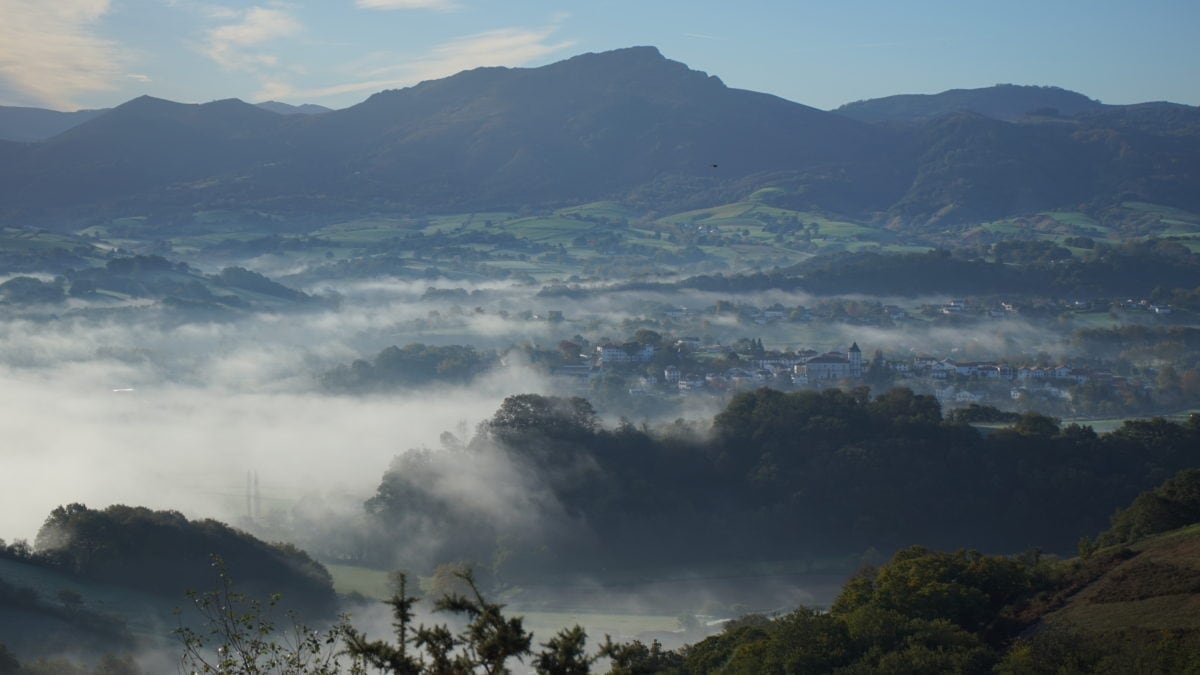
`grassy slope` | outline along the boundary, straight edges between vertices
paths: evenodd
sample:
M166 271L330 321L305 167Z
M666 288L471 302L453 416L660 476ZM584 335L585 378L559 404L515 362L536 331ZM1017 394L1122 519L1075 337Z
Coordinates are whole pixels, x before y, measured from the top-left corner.
M1134 555L1110 568L1069 598L1065 605L1045 617L1046 622L1068 624L1088 632L1107 633L1132 629L1200 631L1200 523L1143 540L1129 547Z

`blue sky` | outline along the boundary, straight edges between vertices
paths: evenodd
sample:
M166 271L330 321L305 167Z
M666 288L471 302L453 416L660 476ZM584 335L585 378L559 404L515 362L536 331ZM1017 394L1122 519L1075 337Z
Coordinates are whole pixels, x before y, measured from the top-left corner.
M143 93L188 103L234 97L253 102L269 99L345 108L382 89L402 87L483 65L538 66L582 53L636 45L656 45L665 56L719 77L729 86L762 91L824 109L862 98L1008 83L1062 86L1112 104L1164 100L1200 105L1200 2L1189 0L1059 0L986 2L971 0L748 0L732 1L620 0L266 0L254 4L199 0L0 0L0 105L27 105L64 110L113 106Z

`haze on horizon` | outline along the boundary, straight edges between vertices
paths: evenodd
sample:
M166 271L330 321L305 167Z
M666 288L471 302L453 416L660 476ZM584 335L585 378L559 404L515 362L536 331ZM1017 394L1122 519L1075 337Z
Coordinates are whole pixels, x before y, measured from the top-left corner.
M548 0L532 0L506 5L502 13L475 0L346 0L334 3L287 3L267 1L249 6L181 0L65 0L54 3L0 0L0 104L65 110L110 107L143 94L189 103L234 97L347 107L382 89L399 88L479 66L536 67L577 54L637 45L655 45L668 57L722 78L729 86L766 92L825 110L860 99L1007 83L1060 86L1112 104L1161 100L1200 105L1200 87L1193 73L1200 49L1190 33L1200 18L1200 6L1188 3L1067 2L1050 5L1026 1L980 7L936 0L899 4L875 1L853 4L763 2L733 7L723 3L637 2L580 3L567 9Z

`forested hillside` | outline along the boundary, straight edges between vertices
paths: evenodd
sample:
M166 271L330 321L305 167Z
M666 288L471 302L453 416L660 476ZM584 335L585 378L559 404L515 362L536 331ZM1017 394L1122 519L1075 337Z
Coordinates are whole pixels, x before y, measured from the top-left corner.
M287 544L270 544L215 520L190 520L177 512L116 505L101 509L90 509L80 503L57 507L46 519L32 548L22 541L3 547L3 557L82 579L118 586L158 596L177 603L187 591L210 588L216 578L213 559L220 559L237 577L245 592L264 597L277 592L286 595L286 606L309 615L328 616L334 611L334 596L328 571L305 552Z
M379 563L421 564L433 560L503 561L496 570L510 580L541 570L564 571L635 565L671 565L796 558L898 549L909 544L1006 552L1035 549L1060 552L1073 551L1079 532L1099 532L1114 509L1174 472L1200 463L1200 425L1153 420L1131 421L1108 435L1032 413L1022 416L1011 427L985 432L963 423L944 419L936 399L899 388L873 398L864 389L785 392L763 389L736 395L707 432L684 423L654 431L629 425L603 429L587 401L526 395L510 397L469 442L445 434L443 451L411 450L397 458L366 507L381 534L366 546ZM424 544L420 551L398 549L385 542L416 539Z

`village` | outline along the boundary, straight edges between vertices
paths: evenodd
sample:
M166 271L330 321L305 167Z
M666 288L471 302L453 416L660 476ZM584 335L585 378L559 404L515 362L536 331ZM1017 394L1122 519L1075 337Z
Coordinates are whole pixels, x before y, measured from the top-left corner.
M622 380L629 396L717 395L762 387L786 390L868 386L879 390L900 385L937 398L945 410L970 405L989 405L1004 409L1073 401L1083 389L1133 401L1154 389L1147 381L1065 363L1048 364L1010 363L1002 361L965 361L918 352L907 358L885 358L879 349L866 359L857 341L844 349L822 352L811 349L784 352L764 350L760 340L739 340L735 345L705 344L698 338L686 336L656 344L636 340L600 343L581 356L578 362L553 367L551 376L568 390L587 395L599 380Z

